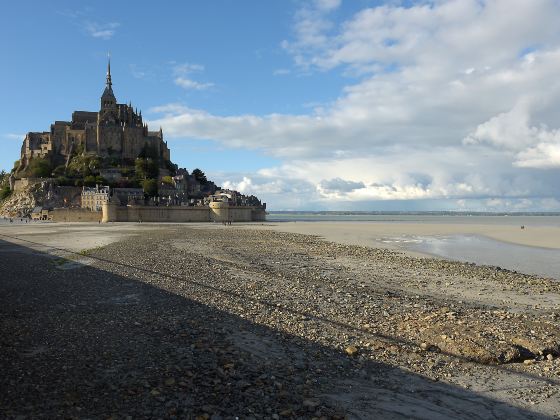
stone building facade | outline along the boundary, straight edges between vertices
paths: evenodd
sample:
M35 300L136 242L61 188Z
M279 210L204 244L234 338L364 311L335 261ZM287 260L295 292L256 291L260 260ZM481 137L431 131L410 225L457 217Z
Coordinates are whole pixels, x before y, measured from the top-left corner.
M101 186L97 185L94 187L89 188L87 187L83 187L81 198L81 207L93 211L101 211L103 204L109 201L110 190L109 186Z
M112 89L112 81L109 61L106 78L106 85L100 100L100 108L99 112L79 111L73 111L71 121L56 121L51 126L50 131L42 132L29 132L25 137L21 150L20 162L17 172L25 169L33 157L49 158L54 165L65 164L72 153L78 151L95 154L104 157L112 157L124 160L134 160L144 151L149 150L157 155L162 166L170 159L170 152L167 144L163 139L163 134L161 128L157 131L149 131L147 124L143 122L142 113L134 109L131 104L118 104Z

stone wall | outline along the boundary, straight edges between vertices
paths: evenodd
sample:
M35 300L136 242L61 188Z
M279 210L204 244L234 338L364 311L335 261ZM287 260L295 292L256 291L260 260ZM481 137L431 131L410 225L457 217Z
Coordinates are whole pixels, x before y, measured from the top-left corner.
M64 206L81 206L81 197L82 189L81 187L65 186L58 186L55 190L57 196Z
M170 222L174 223L197 222L223 222L227 221L238 222L265 221L265 213L263 209L259 207L245 206L220 206L219 209L208 207L166 206L118 206L113 203L107 203L103 205L103 222Z
M52 220L56 222L99 222L102 218L102 212L98 211L91 211L86 209L76 208L55 208L49 213L52 214Z
M110 203L103 205L103 222L174 222L178 223L187 222L211 222L209 209L205 207L168 206L116 206Z
M22 178L14 181L14 191L18 192L24 190L30 186L38 184L44 181L48 181L52 179L32 178Z

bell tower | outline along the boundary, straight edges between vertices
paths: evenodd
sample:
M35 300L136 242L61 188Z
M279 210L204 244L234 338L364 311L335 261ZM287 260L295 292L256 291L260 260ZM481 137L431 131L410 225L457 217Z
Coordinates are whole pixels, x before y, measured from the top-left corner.
M110 56L107 63L106 85L101 98L100 109L97 120L97 154L104 155L116 153L120 153L123 146L123 131L119 119L118 107L115 96L112 89L112 83L110 63Z
M113 92L112 88L112 84L110 64L110 58L109 56L108 61L106 79L106 86L101 97L101 110L105 110L109 109L112 110L116 109L116 99Z

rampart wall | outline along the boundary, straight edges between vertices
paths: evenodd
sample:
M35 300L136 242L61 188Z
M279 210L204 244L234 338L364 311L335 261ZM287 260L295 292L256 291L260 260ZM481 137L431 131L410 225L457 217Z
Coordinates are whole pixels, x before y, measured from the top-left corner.
M86 209L76 208L55 208L49 213L52 214L52 221L59 222L99 222L102 218L102 212L98 211L91 211Z
M38 184L44 181L48 181L51 179L43 178L23 178L19 179L14 180L14 191L16 192L21 191L32 185Z
M118 206L113 203L107 203L103 205L103 222L171 222L175 223L196 222L240 222L265 221L265 211L261 207L247 206L222 206L199 207L177 206Z

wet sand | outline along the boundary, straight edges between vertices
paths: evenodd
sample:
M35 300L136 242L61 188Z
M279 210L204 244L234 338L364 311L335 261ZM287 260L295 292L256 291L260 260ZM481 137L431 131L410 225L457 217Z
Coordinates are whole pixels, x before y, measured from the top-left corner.
M393 222L389 223L379 222L281 222L258 225L247 225L252 228L278 231L282 232L315 235L336 243L387 248L396 248L392 244L383 242L383 239L396 237L413 236L458 235L463 234L478 235L499 241L527 246L560 249L560 226L526 226L522 230L520 226L502 225L476 224L407 223Z

